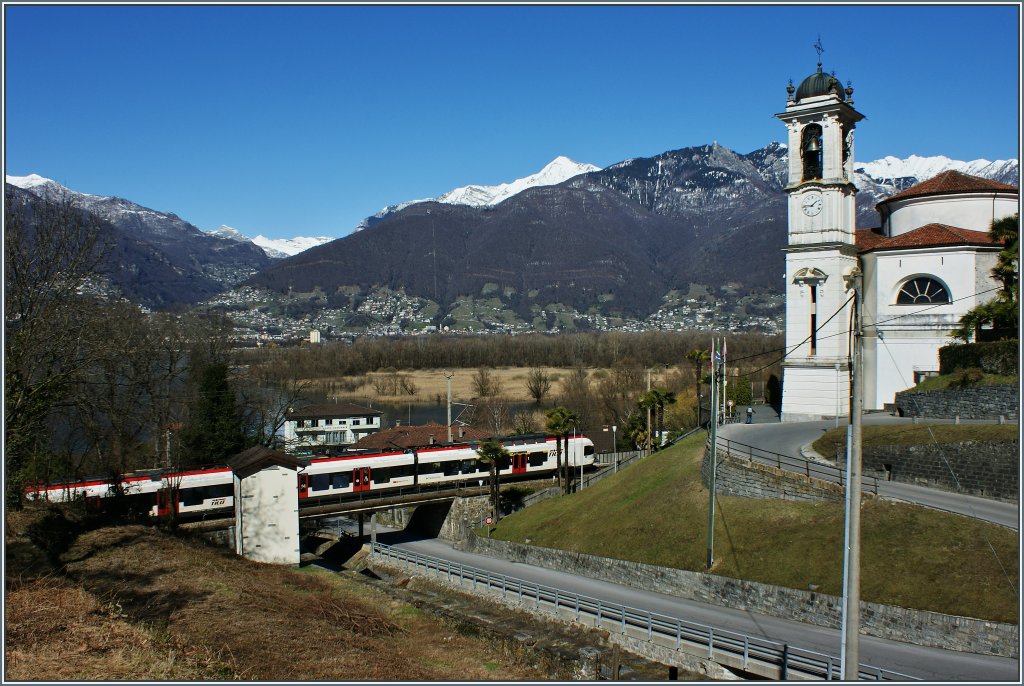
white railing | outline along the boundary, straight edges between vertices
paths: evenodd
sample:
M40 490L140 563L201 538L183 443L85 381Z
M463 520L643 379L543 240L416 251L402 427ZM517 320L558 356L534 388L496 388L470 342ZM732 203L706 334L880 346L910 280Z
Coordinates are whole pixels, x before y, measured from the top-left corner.
M519 603L571 615L578 621L582 620L607 629L616 628L622 633L681 650L691 655L697 655L740 667L744 670L772 677L826 680L841 680L840 662L837 657L723 629L678 619L598 599L422 554L407 551L373 542L370 555L406 564L435 576L471 583L473 588L494 591L517 598ZM859 680L909 681L917 678L861 663L859 670Z

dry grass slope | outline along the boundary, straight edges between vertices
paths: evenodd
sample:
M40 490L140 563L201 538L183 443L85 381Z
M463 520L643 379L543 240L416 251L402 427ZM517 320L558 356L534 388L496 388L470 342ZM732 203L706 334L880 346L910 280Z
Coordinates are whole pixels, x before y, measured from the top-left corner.
M467 636L366 584L309 568L298 570L242 561L228 552L142 526L100 528L82 533L62 557L65 575L47 571L39 563L27 574L8 566L6 597L6 677L15 680L259 680L282 681L331 680L538 680L548 678L545 672L483 641ZM15 531L8 534L8 551L25 542Z

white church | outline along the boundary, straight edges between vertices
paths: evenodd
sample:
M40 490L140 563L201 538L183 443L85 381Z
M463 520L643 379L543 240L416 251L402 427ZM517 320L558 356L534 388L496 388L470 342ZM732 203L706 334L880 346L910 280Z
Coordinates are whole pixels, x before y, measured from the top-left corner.
M853 275L858 268L863 273L864 408L880 410L894 401L895 393L938 371L938 348L951 343L949 335L965 312L995 297L999 283L989 275L1001 246L987 237L992 221L1018 212L1019 190L1015 187L950 170L877 203L879 228L855 228L854 129L863 116L853 108L852 87L824 72L819 68L797 87L789 83L786 110L776 116L787 126L789 147L788 204L788 244L786 248L786 359L783 364L782 422L803 421L848 414L850 395L849 363L852 349Z

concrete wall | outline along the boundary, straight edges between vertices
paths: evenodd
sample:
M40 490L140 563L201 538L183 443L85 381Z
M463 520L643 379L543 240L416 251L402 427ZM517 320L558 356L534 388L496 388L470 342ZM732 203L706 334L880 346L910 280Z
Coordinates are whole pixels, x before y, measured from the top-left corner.
M717 455L716 494L723 495L790 500L827 501L844 502L844 492L840 485L804 476L730 455L720 448ZM706 448L701 470L701 478L705 486L709 486L710 470L710 455Z
M865 475L875 472L880 479L888 478L893 481L920 485L1017 502L1020 464L1020 447L1017 440L1008 442L968 441L939 445L891 446L864 447L862 455L862 464Z
M516 562L569 572L636 588L812 624L834 628L841 627L841 597L707 574L477 537L472 535L467 539L456 544L456 548ZM1017 658L1019 654L1019 626L863 602L861 606L862 634L938 648Z
M980 385L961 388L922 392L906 391L896 393L895 404L901 416L939 418L952 418L958 416L963 419L997 419L1002 416L1008 419L1018 419L1020 401L1019 388L1014 385Z

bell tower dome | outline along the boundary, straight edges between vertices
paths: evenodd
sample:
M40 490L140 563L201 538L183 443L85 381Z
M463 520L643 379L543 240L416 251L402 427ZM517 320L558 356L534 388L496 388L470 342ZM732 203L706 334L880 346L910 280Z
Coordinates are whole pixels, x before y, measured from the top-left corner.
M852 284L850 276L858 264L855 243L855 199L857 190L853 180L853 145L855 124L865 117L853 108L851 84L844 88L834 74L823 72L820 60L815 71L796 87L789 81L785 111L775 115L787 128L789 157L788 182L784 190L788 197L788 240L786 249L786 360L783 365L782 421L803 421L847 413L849 405L849 330L852 308Z

